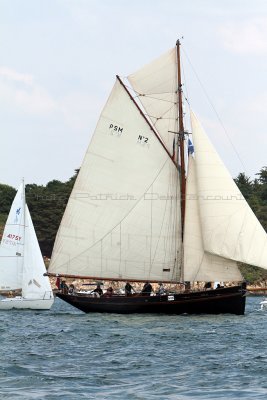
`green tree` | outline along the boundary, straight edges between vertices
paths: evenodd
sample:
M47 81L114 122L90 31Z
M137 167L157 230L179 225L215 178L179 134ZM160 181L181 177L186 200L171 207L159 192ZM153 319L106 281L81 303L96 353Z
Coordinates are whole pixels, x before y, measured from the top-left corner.
M50 258L52 251L55 238L59 226L66 206L73 186L77 176L77 170L75 173L66 183L56 180L49 181L46 186L39 186L34 184L30 185L26 185L26 196L27 202L32 218L42 253L44 255Z
M12 202L16 193L16 190L12 187L8 185L2 184L0 184L0 238L1 240L3 230Z
M246 176L244 172L242 172L234 179L235 183L236 183L245 199L249 199L253 192L253 185L249 177Z

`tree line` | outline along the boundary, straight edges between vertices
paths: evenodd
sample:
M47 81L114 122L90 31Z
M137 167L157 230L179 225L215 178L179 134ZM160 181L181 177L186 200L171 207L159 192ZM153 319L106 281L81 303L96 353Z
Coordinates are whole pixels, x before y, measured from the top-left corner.
M58 180L52 180L45 185L29 184L25 185L26 199L35 229L36 233L43 256L50 258L52 253L53 246L57 231L59 226L76 178L79 170L76 170L74 175L67 182L62 182ZM16 189L7 185L0 184L0 230L1 236L3 231L5 222L9 213L11 205L16 193Z
M43 256L50 258L57 231L79 170L75 170L75 174L67 181L63 182L56 180L52 180L45 185L29 184L25 187L27 203L30 211L40 246ZM256 178L252 179L242 172L234 180L245 198L266 231L267 231L267 167L263 167L256 175ZM13 200L17 190L8 185L0 184L0 233L1 235ZM243 275L251 282L257 280L267 280L267 271L254 267L242 265L241 268Z

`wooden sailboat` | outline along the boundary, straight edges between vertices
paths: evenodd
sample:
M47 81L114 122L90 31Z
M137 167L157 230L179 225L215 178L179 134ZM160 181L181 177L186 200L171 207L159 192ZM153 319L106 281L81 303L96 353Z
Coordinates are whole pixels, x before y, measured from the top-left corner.
M49 278L45 276L46 270L30 214L25 199L25 191L24 182L22 182L13 201L6 223L0 247L0 290L10 295L0 297L0 310L21 309L50 309L54 302L54 298ZM19 292L22 295L14 295Z
M238 261L267 268L267 246L266 233L249 207L217 153L194 113L190 110L194 153L188 155L188 133L184 131L180 54L180 41L175 47L159 58L128 77L131 89L118 76L109 98L101 114L90 144L87 151L57 234L49 269L51 275L114 281L179 283L185 284L183 291L151 296L128 296L118 295L96 298L83 294L71 295L59 292L58 297L85 312L137 313L227 313L244 314L246 289L237 265ZM235 282L233 286L199 291L188 289L189 283L211 281Z

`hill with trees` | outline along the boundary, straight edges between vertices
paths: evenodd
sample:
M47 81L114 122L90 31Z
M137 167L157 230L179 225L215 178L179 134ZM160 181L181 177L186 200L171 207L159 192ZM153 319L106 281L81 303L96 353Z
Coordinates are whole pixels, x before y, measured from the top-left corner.
M74 175L66 182L55 180L48 182L46 186L34 184L29 184L25 187L27 202L30 211L43 256L50 258L52 251L54 242L58 228L79 170L76 170ZM252 209L257 216L263 227L267 232L267 167L263 167L253 180L244 174L246 173L240 173L234 180ZM0 236L2 233L5 222L17 189L7 185L0 184ZM263 281L267 281L267 271L256 267L245 265L240 266L244 277L251 283Z
M43 256L50 258L52 251L55 238L60 223L72 189L77 176L78 170L76 170L74 175L66 182L55 180L48 182L46 186L34 184L26 184L25 189L27 202L31 215L39 243ZM5 222L7 218L12 202L16 193L15 189L7 185L0 184L0 231L1 237L3 231Z

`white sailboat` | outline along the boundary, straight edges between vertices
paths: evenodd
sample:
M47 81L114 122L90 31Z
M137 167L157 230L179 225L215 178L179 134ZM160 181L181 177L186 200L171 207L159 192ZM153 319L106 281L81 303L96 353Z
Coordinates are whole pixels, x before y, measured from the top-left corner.
M0 290L4 292L9 292L11 297L4 297L0 299L0 310L17 309L50 309L54 301L54 298L49 278L45 276L46 270L38 242L29 211L25 199L25 191L24 182L22 182L17 192L11 207L5 227L0 247ZM21 291L21 295L12 297L12 291L17 291Z
M185 284L186 290L167 296L129 297L113 296L109 299L77 295L57 294L60 298L86 312L117 312L121 313L140 312L187 313L230 313L243 314L245 310L245 288L237 263L241 262L267 268L267 238L266 233L241 194L194 113L190 111L194 154L187 157L188 133L184 130L180 54L180 41L175 47L159 58L128 77L127 85L118 77L100 117L84 159L58 231L48 272L55 275L106 280L141 282L147 281ZM235 282L235 285L214 290L188 291L188 283L200 282Z

